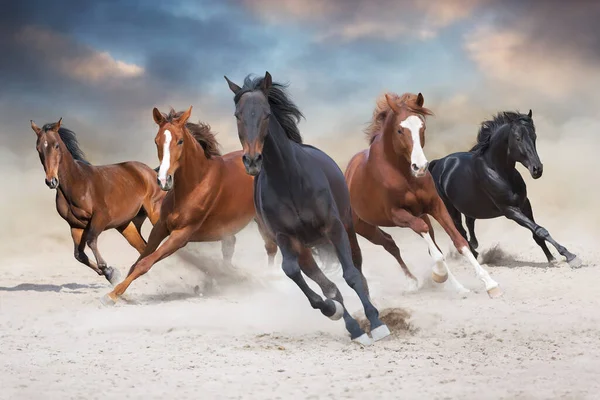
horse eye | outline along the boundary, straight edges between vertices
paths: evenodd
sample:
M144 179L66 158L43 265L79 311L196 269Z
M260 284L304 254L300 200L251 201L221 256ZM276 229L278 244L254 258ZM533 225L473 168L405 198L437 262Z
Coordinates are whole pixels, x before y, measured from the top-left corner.
M59 143L55 143L54 146L55 149L58 149L59 147Z
M179 139L177 143L178 145L182 145L184 141L183 139Z
M398 129L398 131L396 131L400 134L404 134L403 133L402 129Z

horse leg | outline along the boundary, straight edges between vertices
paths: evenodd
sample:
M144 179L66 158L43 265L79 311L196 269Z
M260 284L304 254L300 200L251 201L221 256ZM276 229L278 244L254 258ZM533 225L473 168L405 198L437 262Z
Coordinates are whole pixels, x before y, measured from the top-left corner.
M106 223L102 215L92 215L92 218L84 230L82 238L93 253L97 265L107 280L113 285L120 280L120 274L118 270L112 267L109 267L101 255L98 249L97 242L99 235L103 232L106 227Z
M152 253L145 255L146 251L140 258L131 268L126 278L114 288L112 292L104 296L102 300L105 304L113 304L117 301L118 297L122 296L129 286L134 280L148 272L154 264L174 253L177 250L186 245L193 231L189 226L188 228L174 231L170 234L167 240L154 251ZM161 231L155 233L154 228L149 239L149 244L146 248L150 248L150 244L160 243L168 232L161 227ZM160 238L164 233L164 237Z
M465 215L466 224L469 232L469 243L471 250L475 257L477 257L477 252L474 250L478 248L478 241L476 237L475 230L475 218L472 218Z
M91 261L85 253L85 241L81 239L83 236L84 230L79 228L71 228L71 233L74 244L74 256L76 260L92 269L99 275L104 275L104 272L97 266L95 262Z
M230 264L232 263L232 260L234 252L236 242L236 238L234 235L223 238L221 242L222 248L222 253L225 263Z
M336 314L329 318L336 320L343 316L347 331L351 334L351 337L359 337L364 334L358 323L348 312L345 307L341 293L335 284L324 274L315 261L310 249L304 248L299 255L298 261L302 272L319 285L324 295L329 299L331 299L338 303L342 307L336 308Z
M555 260L555 258L549 250L544 239L533 232L533 239L543 251L549 263L553 263ZM532 208L529 199L527 199L521 210L525 216L535 223Z
M374 244L382 246L389 253L395 258L408 280L409 291L418 289L418 281L410 271L402 258L398 247L391 236L379 228L373 225L371 225L356 217L355 227L358 234L359 234Z
M299 260L300 253L305 250L298 251L298 245L294 243L288 236L280 234L277 237L277 245L279 246L283 259L282 264L282 268L286 275L297 285L307 298L313 309L319 309L323 315L335 320L339 319L342 315L343 306L335 300L329 299L324 300L315 292L309 287L302 275ZM358 327L358 331L350 332L352 340L360 337L364 339L362 335L366 336L362 330Z
M546 229L537 224L531 219L526 216L521 209L514 207L508 207L503 211L506 217L531 230L533 234L546 241L550 242L557 250L561 255L565 257L568 263L573 267L577 267L581 266L581 260L574 254L569 252L566 248L562 246L554 240Z
M452 240L454 245L461 255L466 258L469 263L473 266L478 277L484 283L486 290L491 298L500 297L502 294L499 284L492 279L487 271L478 263L476 258L471 252L467 241L457 230L444 204L440 198L431 208L430 214L437 220Z
M119 227L117 229L125 238L131 246L135 248L138 252L138 253L142 254L147 244L141 235L133 221L132 221L127 224Z
M475 238L475 246L471 245L471 243L468 238L462 222L462 215L455 207L448 203L444 202L446 209L452 220L456 229L465 240L469 246L470 250L476 259L479 254L475 249L478 245ZM469 217L465 216L465 219L469 230L474 229L474 220L472 220L472 229L469 225ZM470 233L471 240L475 237L474 233Z
M329 231L328 237L335 249L343 271L343 276L348 285L356 292L363 306L365 314L371 325L371 335L375 341L382 339L390 334L388 327L379 319L379 313L370 300L367 287L365 285L365 279L362 273L354 264L351 253L350 240L343 224L338 218L333 223Z
M277 253L277 245L271 236L268 234L266 229L262 223L258 218L255 218L259 232L265 244L265 249L267 253L268 257L268 266L272 266L274 263L275 256Z
M368 296L370 297L369 289L367 281L362 271L362 261L363 263L362 253L360 247L358 243L356 232L353 224L349 224L345 229L349 240L351 252L352 261L355 266L361 274L364 286Z

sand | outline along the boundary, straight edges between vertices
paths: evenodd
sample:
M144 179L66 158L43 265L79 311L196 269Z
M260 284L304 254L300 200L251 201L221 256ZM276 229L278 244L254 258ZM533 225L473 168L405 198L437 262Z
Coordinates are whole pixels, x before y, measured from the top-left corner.
M585 261L588 267L574 270L563 263L548 269L529 232L504 219L477 223L482 249L492 249L498 242L505 253L495 264L485 266L506 291L503 298L490 300L467 263L447 252L451 270L473 292L461 297L427 280L432 263L423 241L409 230L391 229L407 262L425 284L418 293L406 293L406 280L387 252L360 239L373 300L383 313L390 309L397 318L392 336L365 349L350 342L341 320L333 322L311 309L303 295L277 266L269 268L255 224L240 233L234 260L235 270L209 293L203 295L205 276L198 268L175 256L162 262L129 288L128 300L111 307L102 306L98 299L110 290L108 283L74 261L65 227L56 222L61 233L38 241L38 246L5 250L0 272L0 399L191 398L265 399L290 398L323 399L363 398L444 399L594 399L600 387L597 377L600 369L600 321L598 291L600 255L593 242L598 232L584 233L576 226L566 229L552 213L538 213L551 233ZM101 236L100 245L107 259L125 273L136 253L113 231ZM198 265L219 265L219 244L192 244L188 250ZM351 313L360 314L358 299L343 282L337 269L330 273L346 297ZM438 229L442 249L449 249L449 239Z

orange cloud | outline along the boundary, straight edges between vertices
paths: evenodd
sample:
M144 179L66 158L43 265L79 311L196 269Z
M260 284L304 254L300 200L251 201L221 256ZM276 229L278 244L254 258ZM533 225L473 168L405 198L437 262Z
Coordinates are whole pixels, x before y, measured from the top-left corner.
M121 79L134 78L144 75L144 69L140 66L114 59L108 52L101 52L87 46L83 46L60 34L41 28L33 26L26 26L16 33L16 40L23 45L28 47L37 52L48 66L57 70L64 75L75 80L88 83L99 84Z

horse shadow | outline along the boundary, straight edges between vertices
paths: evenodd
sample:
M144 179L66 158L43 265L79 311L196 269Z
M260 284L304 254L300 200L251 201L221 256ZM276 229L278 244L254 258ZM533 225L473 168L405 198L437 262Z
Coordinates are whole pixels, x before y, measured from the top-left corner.
M0 292L12 292L25 291L48 292L59 292L66 289L74 291L70 293L84 293L78 290L81 289L97 289L105 287L99 284L87 284L69 283L60 285L48 284L22 283L12 287L4 287L0 286Z

